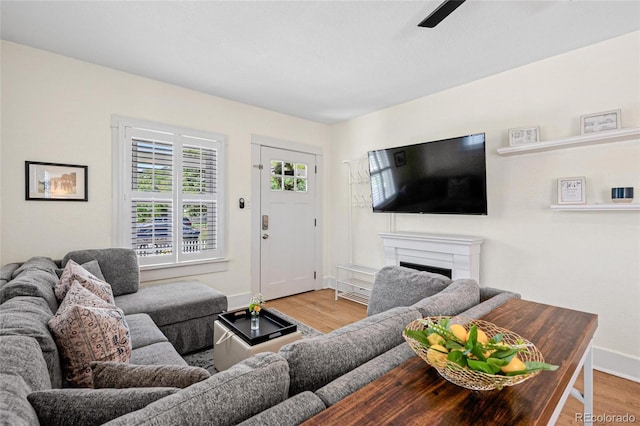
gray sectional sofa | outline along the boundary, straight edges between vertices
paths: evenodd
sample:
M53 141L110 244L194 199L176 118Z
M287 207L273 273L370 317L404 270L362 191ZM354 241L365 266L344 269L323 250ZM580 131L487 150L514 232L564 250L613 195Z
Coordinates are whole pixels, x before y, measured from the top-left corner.
M124 311L132 346L131 363L140 365L153 364L188 366L180 354L212 347L213 343L212 325L219 314L227 309L227 297L221 293L196 281L180 281L139 289L139 270L135 252L127 249L77 250L69 253L60 262L44 257L34 257L25 262L4 265L0 271L0 424L39 424L37 414L26 397L33 392L49 391L48 395L39 395L38 403L44 406L54 406L72 395L83 400L83 405L74 404L74 408L91 410L90 401L100 402L95 409L107 414L110 405L99 408L105 401L112 401L112 413L124 413L144 406L156 399L177 391L177 389L150 389L134 392L111 392L119 395L106 395L109 390L64 389L60 352L47 324L56 312L59 306L54 290L63 266L71 259L84 266L91 272L100 276L111 285L116 305ZM84 419L78 424L85 423L86 417L69 414L68 418ZM94 418L107 420L113 418L113 414Z
M49 291L55 278L50 277L52 264L38 257L20 266L3 267L0 280L0 425L40 424L179 425L297 425L335 403L415 355L402 338L402 331L409 322L425 315L462 313L466 317L479 317L518 294L480 287L472 280L451 280L442 276L400 268L383 268L377 275L372 296L371 312L368 317L324 335L300 340L285 346L277 353L261 353L211 377L182 389L171 388L80 389L60 388L55 371L56 348L41 321L51 315ZM191 324L190 320L171 313L154 311L150 313L127 313L134 348L131 362L143 364L185 363L176 351L168 349L174 342L166 338L159 327L152 330L153 321ZM32 283L39 280L29 291L17 285L27 270ZM398 297L394 299L388 291L393 286ZM156 304L142 305L145 310L155 308ZM380 304L376 302L376 294L384 295ZM130 312L136 311L131 305L124 304ZM414 282L414 289L402 286ZM197 309L193 309L195 316L203 314ZM188 340L197 340L199 333ZM174 344L184 344L177 338Z

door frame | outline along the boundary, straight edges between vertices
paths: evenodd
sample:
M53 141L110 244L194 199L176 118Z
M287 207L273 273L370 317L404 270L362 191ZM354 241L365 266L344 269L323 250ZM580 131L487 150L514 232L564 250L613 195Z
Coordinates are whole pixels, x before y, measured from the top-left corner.
M260 171L259 167L261 155L261 150L263 146L315 155L318 170L316 176L315 215L317 219L317 225L315 229L315 249L314 270L316 271L315 290L323 288L323 274L322 270L323 260L323 218L322 214L323 186L323 156L321 147L306 145L301 143L283 140L256 134L251 134L251 192L252 196L251 207L251 294L256 294L260 291L261 267L261 230L260 226L261 204Z

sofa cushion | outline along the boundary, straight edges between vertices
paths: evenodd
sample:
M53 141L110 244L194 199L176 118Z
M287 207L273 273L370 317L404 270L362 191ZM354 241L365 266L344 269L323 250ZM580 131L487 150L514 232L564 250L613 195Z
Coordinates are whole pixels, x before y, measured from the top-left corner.
M423 317L429 316L444 315L450 316L458 314L476 305L480 302L480 294L479 287L476 281L472 279L459 279L454 281L446 288L440 292L429 297L423 299L412 305L421 312Z
M11 263L3 265L0 269L0 288L12 279L14 271L18 269L20 267L20 263Z
M316 395L322 400L324 404L328 407L338 402L347 396L375 380L401 364L405 361L415 356L415 353L407 343L403 343L387 351L334 380L316 391Z
M111 287L107 282L101 280L97 277L72 260L69 260L66 265L54 290L56 296L61 303L64 298L75 281L91 292L99 297L107 303L114 304L114 299Z
M132 351L130 363L137 365L188 365L186 362L175 349L171 343L167 342L160 342L137 348Z
M266 352L256 355L233 366L227 370L214 375L207 379L151 404L142 409L109 422L109 425L220 425L234 425L284 401L287 397L289 382L289 374L287 362L277 354Z
M74 282L62 303L58 312L48 323L61 352L64 375L65 379L72 385L80 387L92 387L92 376L89 364L92 361L112 361L129 362L132 350L128 328L123 312L114 306L107 303L78 284Z
M117 296L116 305L122 309L126 314L130 314L143 312L148 314L159 327L196 318L217 314L227 309L227 301L226 296L198 281L178 281L141 288L136 293Z
M37 342L39 346L47 366L52 387L62 387L62 375L58 348L47 326L47 322L52 318L52 314L46 302L42 299L38 297L32 297L18 296L0 305L0 336L26 336L34 338Z
M141 347L150 345L155 343L166 342L168 341L167 337L163 334L150 317L146 314L141 313L139 314L124 315L129 328L132 345L132 349L136 349Z
M57 266L53 260L47 257L36 256L31 258L18 267L13 273L12 278L16 278L22 274L31 271L39 271L54 275Z
M31 391L46 390L51 388L51 382L48 368L39 345L34 338L26 336L0 336L0 374L8 375L12 375L23 378Z
M22 377L17 377L12 374L8 374L0 373L0 424L8 426L21 425L38 425L38 418L35 411L27 399L28 395L31 391L29 386Z
M361 320L343 327L325 335L297 341L282 347L279 352L289 363L291 380L290 395L305 391L314 391L386 351L404 342L402 335L405 326L415 319L422 318L418 310L408 307L398 307Z
M213 347L213 324L218 318L217 313L203 317L199 317L171 324L164 325L159 327L161 331L180 354L185 354Z
M431 273L398 266L386 266L377 272L372 286L371 295L367 309L367 315L374 315L392 308L400 306L409 306L426 297L431 296L443 290L451 283L451 279L439 274Z
M268 409L238 424L238 426L263 426L267 425L288 426L297 426L322 411L326 408L321 399L313 393L307 391L296 395L275 406Z
M132 249L118 248L108 248L106 249L94 249L74 251L68 253L63 259L63 264L65 264L71 259L80 264L93 260L99 261L98 262L105 281L111 285L113 291L113 295L117 296L138 291L140 277L137 257L135 253Z
M92 362L91 367L93 374L93 388L120 388L143 387L168 387L185 388L210 377L209 372L203 368L198 367L174 365L136 365L113 362Z
M144 407L157 400L178 392L178 388L136 388L134 389L58 389L46 391L35 392L28 395L28 400L34 408L41 426L80 425L85 426L100 425L110 420Z
M32 270L22 274L4 285L0 289L0 304L15 297L24 296L38 297L43 299L47 304L51 312L56 312L58 305L58 301L54 293L54 288L58 281L57 276L44 271Z
M99 264L97 260L92 260L79 265L84 269L97 278L102 281L106 281L101 271ZM56 269L56 273L59 278L61 277L65 269L63 268Z

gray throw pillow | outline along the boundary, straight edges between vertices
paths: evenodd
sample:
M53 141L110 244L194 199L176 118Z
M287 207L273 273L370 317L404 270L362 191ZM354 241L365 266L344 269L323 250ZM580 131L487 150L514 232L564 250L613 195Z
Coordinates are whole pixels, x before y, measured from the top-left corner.
M366 315L370 316L399 306L410 306L422 299L438 293L447 287L453 281L449 278L439 274L431 273L398 266L386 266L377 272L372 289Z
M203 368L197 367L173 365L138 365L114 362L93 362L90 364L93 374L93 384L94 388L121 388L144 387L166 387L185 388L210 377L209 372Z
M99 264L97 260L92 260L79 265L83 268L101 280L106 281L103 275ZM59 268L55 270L58 277L60 278L65 268Z
M33 392L26 397L36 412L41 426L54 425L81 425L85 426L100 425L130 412L138 410L157 400L178 392L178 388L137 388L133 389L55 389L44 391Z

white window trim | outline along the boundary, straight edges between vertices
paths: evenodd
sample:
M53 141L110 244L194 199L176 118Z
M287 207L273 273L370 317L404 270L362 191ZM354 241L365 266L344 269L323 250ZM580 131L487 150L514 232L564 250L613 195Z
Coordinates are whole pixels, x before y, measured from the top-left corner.
M122 116L112 115L112 193L113 203L112 226L112 246L117 247L130 247L130 191L127 191L125 185L129 186L130 160L126 141L127 135L127 128L133 127L197 138L217 140L221 142L221 148L218 154L218 173L220 178L217 186L218 216L217 240L219 256L214 258L163 262L140 266L142 281L148 281L179 277L180 276L203 274L228 270L227 245L227 234L226 161L227 139L226 135L211 132L207 132Z

